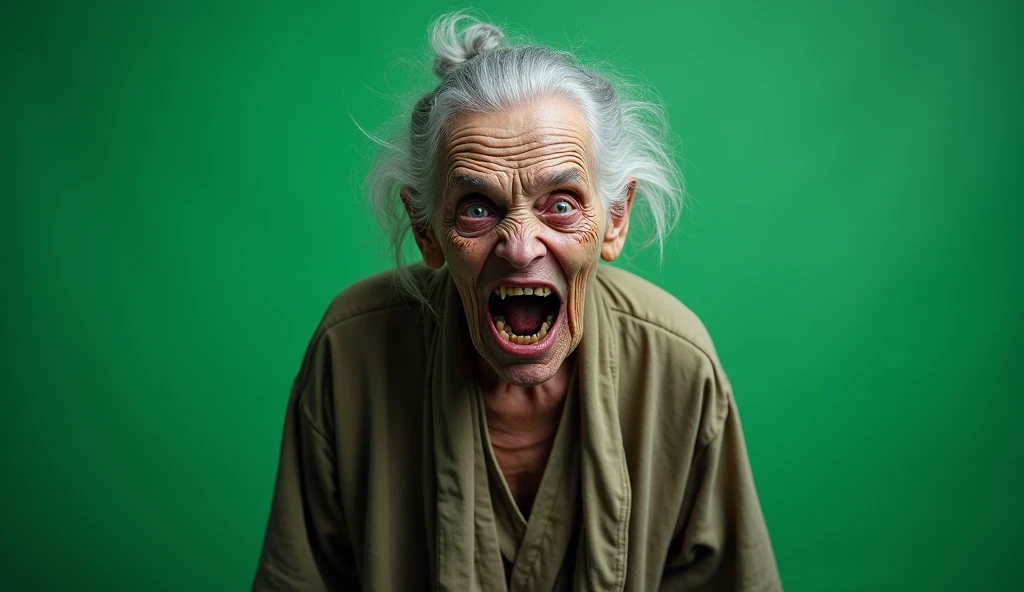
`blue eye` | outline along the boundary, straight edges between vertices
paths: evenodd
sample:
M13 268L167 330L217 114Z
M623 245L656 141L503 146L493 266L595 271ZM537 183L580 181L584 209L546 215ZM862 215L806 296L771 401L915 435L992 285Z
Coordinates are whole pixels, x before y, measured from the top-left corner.
M565 214L571 212L574 208L569 202L564 200L560 200L553 205L551 209L554 213L559 214Z
M481 205L474 205L469 207L466 211L466 215L471 218L478 219L485 218L488 216L489 212L487 208Z

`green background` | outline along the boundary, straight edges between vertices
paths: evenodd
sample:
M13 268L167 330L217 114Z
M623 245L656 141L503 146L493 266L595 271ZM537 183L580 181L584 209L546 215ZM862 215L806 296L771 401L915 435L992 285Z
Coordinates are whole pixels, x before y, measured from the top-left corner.
M3 258L2 473L0 588L7 590L247 590L257 559L270 500L286 396L308 339L330 298L349 283L391 265L358 190L374 151L351 118L373 130L402 111L402 99L428 89L425 31L432 16L465 3L191 1L173 2L24 2L0 8L0 246ZM478 2L483 14L535 39L607 63L657 90L667 105L688 183L689 206L660 266L654 250L638 251L617 263L667 288L705 319L736 390L760 494L786 589L792 591L1017 590L1022 550L1022 312L1022 85L1021 10L1017 2L546 2L525 0L514 3Z

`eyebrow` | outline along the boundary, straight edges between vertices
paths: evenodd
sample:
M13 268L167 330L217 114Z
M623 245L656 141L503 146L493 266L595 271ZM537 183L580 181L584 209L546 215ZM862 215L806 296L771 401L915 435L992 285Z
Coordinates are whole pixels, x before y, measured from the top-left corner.
M537 177L537 186L544 187L549 187L563 185L569 185L584 184L584 174L579 170L574 168L553 173L543 174Z
M481 178L471 175L465 174L461 174L451 178L449 185L449 191L468 188L477 189L488 192L497 193L495 186Z
M585 185L585 174L576 168L552 173L542 174L537 177L537 186L545 188L562 185ZM500 193L502 190L482 178L467 174L460 174L455 176L450 180L449 191L471 188L493 193Z

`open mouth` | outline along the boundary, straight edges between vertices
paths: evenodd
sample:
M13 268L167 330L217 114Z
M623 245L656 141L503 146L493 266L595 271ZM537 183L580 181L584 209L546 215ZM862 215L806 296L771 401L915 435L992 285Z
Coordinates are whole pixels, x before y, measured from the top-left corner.
M559 296L546 286L497 286L488 299L489 315L498 335L502 340L519 345L531 345L543 341L557 320L561 306Z

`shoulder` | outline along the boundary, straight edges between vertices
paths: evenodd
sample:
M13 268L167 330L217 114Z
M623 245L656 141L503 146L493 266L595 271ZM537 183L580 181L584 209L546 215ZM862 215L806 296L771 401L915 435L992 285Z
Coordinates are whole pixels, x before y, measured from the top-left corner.
M425 291L429 301L443 276L419 265L372 275L343 289L331 300L309 342L291 391L290 402L300 414L303 421L330 443L339 471L346 471L360 482L366 480L365 468L381 443L393 443L404 449L421 441L417 431L421 423L423 405L422 400L431 351L427 346L436 332L436 325L429 310L402 283L411 282ZM348 494L359 500L359 494Z
M382 313L417 313L423 304L402 287L403 279L421 287L429 283L431 270L422 266L410 266L403 269L396 269L382 272L356 282L343 290L332 299L323 315L319 328L323 331L335 330L339 326L366 316Z
M422 266L414 266L382 272L356 282L343 290L331 300L309 341L302 363L292 388L298 392L311 390L327 376L345 376L350 382L354 375L366 377L385 368L387 360L400 358L412 363L413 353L422 350L426 335L433 327L428 309L403 284L415 286L430 299L440 279L439 273Z
M597 280L609 309L641 331L663 332L676 338L682 346L691 348L717 365L718 359L712 339L702 320L691 310L673 295L649 281L624 270L601 264L598 268Z
M674 296L648 281L626 271L608 266L600 266L597 278L598 287L615 333L616 350L615 355L619 385L620 413L628 426L634 423L630 418L637 414L652 413L660 417L672 418L673 430L663 435L666 442L693 442L702 447L721 431L731 402L731 386L718 358L712 339L700 318Z

